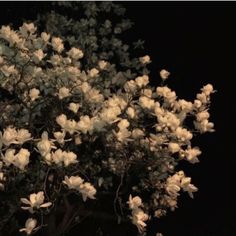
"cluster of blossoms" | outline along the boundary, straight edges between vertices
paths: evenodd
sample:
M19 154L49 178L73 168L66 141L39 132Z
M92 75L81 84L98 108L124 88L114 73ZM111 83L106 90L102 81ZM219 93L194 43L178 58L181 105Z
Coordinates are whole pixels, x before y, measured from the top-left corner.
M191 178L185 176L183 171L175 172L175 167L180 160L185 160L193 164L199 162L198 156L202 153L199 148L191 146L191 141L195 132L204 133L213 131L213 123L209 121L209 113L210 95L215 92L211 84L204 86L193 102L178 98L175 92L165 85L154 88L149 85L149 77L147 73L138 74L135 78L128 76L126 72L113 70L115 66L110 62L101 59L90 67L83 67L82 62L85 53L78 47L73 47L67 51L62 39L43 32L38 36L37 29L33 23L24 23L16 32L8 26L3 26L0 30L0 88L7 92L10 98L0 101L1 116L0 121L0 151L1 155L0 176L0 189L7 194L9 189L16 189L23 179L25 184L21 188L20 193L29 193L29 200L25 198L18 199L27 206L20 207L37 217L41 214L47 214L44 208L50 211L55 206L67 205L66 194L75 194L79 192L82 196L83 204L90 200L100 201L96 194L106 192L116 193L114 203L117 216L127 217L131 213L132 221L141 233L145 231L146 222L151 216L151 211L158 217L164 215L167 209L174 210L177 206L177 198L181 189L188 192L191 197L198 190L191 182ZM21 231L30 234L43 225L37 227L37 219L29 217ZM138 59L140 64L147 64L151 61L149 56L143 56ZM164 82L169 76L169 71L161 70L160 76ZM186 119L191 119L194 127L191 131L186 125ZM145 198L146 192L151 196L149 200ZM129 195L128 208L126 202ZM44 202L46 196L48 202ZM118 199L120 203L118 210Z

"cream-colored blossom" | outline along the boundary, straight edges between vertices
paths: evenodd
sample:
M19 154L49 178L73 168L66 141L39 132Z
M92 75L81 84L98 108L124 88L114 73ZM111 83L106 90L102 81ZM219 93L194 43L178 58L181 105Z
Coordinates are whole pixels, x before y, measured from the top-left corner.
M58 37L52 37L52 41L51 41L53 49L57 52L60 53L64 50L64 45L62 39L61 39Z
M79 103L72 103L74 102L70 103L68 108L70 109L68 110L74 111L72 112L77 113L79 109L80 105Z
M145 56L139 58L139 61L143 64L147 64L151 62L150 57L149 55L145 55Z
M169 75L170 77L170 72L164 69L163 68L160 72L160 76L163 81L167 79L168 79Z
M25 198L22 198L20 199L23 204L27 205L29 206L25 206L21 207L23 210L27 210L31 213L34 213L35 209L46 208L52 205L52 203L50 202L44 203L44 199L45 199L43 190L42 192L41 190L40 192L31 194L29 195L29 199Z
M71 57L73 59L77 60L83 58L84 55L81 49L73 47L67 52L67 55Z
M20 232L24 232L28 235L30 235L36 230L37 220L32 218L30 218L26 220L25 224L25 228L22 228L18 231Z
M63 88L60 88L58 93L59 99L62 99L71 95L70 90L67 88L65 87L61 87Z
M35 101L38 97L39 99L40 91L38 89L34 88L32 88L32 90L31 88L29 92L29 96L31 100L31 101Z

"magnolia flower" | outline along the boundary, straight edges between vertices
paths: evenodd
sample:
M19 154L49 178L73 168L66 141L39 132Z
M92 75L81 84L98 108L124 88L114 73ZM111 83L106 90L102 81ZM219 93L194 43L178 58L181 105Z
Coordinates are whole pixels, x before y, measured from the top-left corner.
M37 193L30 194L29 199L29 200L25 198L20 198L21 202L30 206L20 207L25 210L29 210L30 213L34 213L34 209L45 208L46 208L52 205L52 203L50 202L44 203L44 198L45 200L44 194L45 193L41 191L36 194Z
M146 221L147 221L149 217L142 209L138 208L134 210L133 209L132 216L132 223L136 225L139 231L139 232L143 232L146 226L145 220Z
M164 98L166 102L171 103L173 103L176 99L176 93L166 86L162 87L157 87L156 90L157 95L162 97Z
M132 197L131 193L129 196L129 201L127 203L129 204L129 208L132 209L138 208L142 206L143 205L142 203L142 199L138 196Z
M77 124L78 129L83 133L86 134L87 132L91 132L93 129L93 120L88 117L90 116L85 115L87 116L82 116L81 115L80 120Z
M68 88L64 87L63 87L59 89L59 94L58 92L59 99L62 99L71 95L70 90Z
M142 64L147 64L151 62L150 60L150 56L146 55L147 56L140 57L139 60Z
M20 29L20 34L21 32L22 36L27 37L29 33L30 34L31 32L31 34L35 33L35 32L37 29L37 27L35 27L34 23L28 23L30 24L24 23L23 24L19 29Z
M59 115L56 119L56 122L63 128L64 128L67 121L67 116L64 114Z
M117 127L118 126L120 130L122 130L128 128L130 124L127 119L123 119L118 123Z
M168 145L168 148L171 153L175 153L180 151L180 147L178 143L173 143L171 141Z
M171 73L166 70L164 69L163 68L160 72L160 76L163 81L167 79L168 79L168 78L170 74Z
M15 156L13 164L17 167L22 170L24 170L25 166L27 166L29 162L29 159L30 153L27 149L21 148L20 150Z
M53 134L56 140L59 144L64 144L65 140L64 141L65 136L65 132L64 131L62 132L57 131L59 132L54 132Z
M102 60L98 62L98 65L101 70L104 70L107 66L108 64L109 63L103 60Z
M134 80L130 80L126 82L124 86L125 91L128 92L135 92L137 89L137 84Z
M45 33L47 32L42 32L41 35L41 37L44 42L48 42L50 38L50 34Z
M1 131L0 133L0 135L1 143L2 143L6 146L8 146L14 143L15 145L17 142L17 138L18 132L17 134L16 128L14 128L10 126L9 126L5 129L4 130L3 135Z
M21 144L25 143L25 142L30 140L32 139L31 134L27 129L19 129L17 132L17 139L16 137L17 141L17 144Z
M182 187L183 191L188 192L189 195L192 199L193 197L193 193L198 191L198 188L196 187L192 184L191 183L191 178L189 177L183 177L181 181L181 189Z
M214 123L210 122L206 119L205 119L200 122L194 122L194 125L196 129L200 131L200 133L210 132L214 132Z
M61 53L64 49L64 47L62 39L61 39L58 37L52 37L52 46L53 48L56 52Z
M84 181L81 177L77 176L71 176L69 179L68 176L65 176L65 178L63 182L69 189L74 189L79 191L79 188L80 186Z
M186 129L181 127L177 127L176 131L175 129L175 134L177 138L178 138L182 141L186 141L191 140L193 136L191 132Z
M93 78L98 76L99 72L96 68L94 68L90 70L89 71L88 73L89 77Z
M85 201L88 199L86 198L95 199L96 189L88 182L84 182L86 183L81 184L79 188L79 190L82 195L83 201Z
M202 89L201 89L203 93L207 96L208 96L212 93L214 92L213 86L210 84L205 85Z
M132 130L132 135L131 133L132 137L132 138L136 139L144 137L145 134L144 133L141 129L135 128L136 129Z
M31 100L31 101L35 101L39 96L40 92L38 89L34 88L32 88L32 90L31 88L29 92L29 96Z
M72 47L67 53L67 55L71 57L73 59L77 60L83 58L84 54L83 54L82 50L81 50L78 48Z
M185 149L185 154L186 158L189 162L194 164L195 163L199 162L198 158L196 157L199 156L201 154L201 150L200 152L199 148L191 148L186 150Z
M27 235L29 235L35 230L36 230L35 228L37 224L37 220L32 218L29 218L25 223L25 228L22 228L18 231L21 232L26 232Z
M6 165L7 166L8 166L14 163L15 157L15 151L17 150L13 149L7 149L4 156L3 157L3 161Z
M140 86L140 88L145 86L149 83L149 79L148 75L142 75L144 76L140 76L135 79L135 81L138 86L139 88Z
M69 189L74 189L78 191L82 194L83 201L85 201L88 199L86 198L95 199L96 190L93 185L92 186L89 182L85 182L84 184L84 180L78 176L71 176L69 179L68 176L65 176L63 183L68 186Z
M45 131L44 131L41 136L41 140L37 143L37 146L38 150L42 157L45 157L49 152L50 154L51 149L56 147L54 146L52 141L49 141L48 137L48 133Z
M1 68L1 70L4 75L4 76L9 77L12 75L17 74L17 70L16 70L14 65L9 66L5 65L4 64Z
M33 58L32 58L35 63L39 63L45 56L46 54L43 53L42 49L40 49L36 50L33 54Z
M59 149L57 150L53 153L52 154L52 160L55 164L60 165L61 165L63 162L65 167L69 166L71 164L79 162L75 159L77 159L77 155L75 153L71 152L61 151L63 150Z
M68 109L74 112L75 113L77 113L80 106L80 104L78 103L70 103Z
M132 107L128 107L126 111L126 114L130 117L128 118L134 119L136 115L135 109Z
M155 102L154 100L149 98L145 96L141 96L139 99L139 103L142 108L151 110L152 109L155 107Z

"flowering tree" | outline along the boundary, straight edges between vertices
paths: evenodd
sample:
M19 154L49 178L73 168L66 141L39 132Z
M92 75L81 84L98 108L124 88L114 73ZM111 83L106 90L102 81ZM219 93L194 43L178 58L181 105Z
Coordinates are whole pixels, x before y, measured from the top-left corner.
M151 217L160 217L166 214L167 210L176 210L179 193L187 192L191 198L198 189L191 182L191 178L186 176L182 170L177 171L176 167L179 161L187 161L193 164L199 162L200 148L191 146L191 141L194 135L213 131L213 123L209 122L210 95L215 91L210 83L203 87L193 102L177 98L176 93L165 84L170 74L167 70L160 71L161 85L155 88L149 85L148 71L143 68L151 61L148 55L135 59L138 75L129 77L112 59L100 56L91 62L85 47L72 45L68 49L60 37L45 32L39 33L33 23L25 23L16 31L9 26L3 26L0 30L0 89L5 95L0 102L0 156L0 210L1 214L0 227L4 235L16 235L18 231L30 235L35 233L45 235L63 235L85 218L104 210L104 202L113 207L111 211L118 223L129 220L135 225L140 235L145 235L146 224ZM18 220L19 213L24 216L25 222Z

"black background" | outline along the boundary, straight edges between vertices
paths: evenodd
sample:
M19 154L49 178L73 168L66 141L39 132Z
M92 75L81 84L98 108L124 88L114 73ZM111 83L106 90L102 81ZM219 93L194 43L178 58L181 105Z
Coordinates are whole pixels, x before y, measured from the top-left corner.
M211 119L215 124L216 132L195 139L195 144L200 146L202 151L200 164L194 165L187 164L182 166L187 174L191 176L194 184L199 187L199 192L195 194L194 201L185 195L180 199L179 209L163 218L150 224L150 236L157 230L168 236L219 236L236 236L236 200L234 191L236 187L235 168L235 130L236 121L234 113L236 88L234 84L235 77L236 29L236 4L228 2L136 2L122 2L127 9L127 15L136 25L124 36L128 42L141 38L145 40L146 53L150 55L153 62L150 67L152 84L156 84L159 79L158 73L160 69L164 68L172 72L169 81L170 87L174 89L179 97L192 100L203 84L212 83L217 91L212 100L211 113ZM22 2L0 2L0 23L5 24L12 22L21 24L23 18L34 18L29 9L44 3Z

